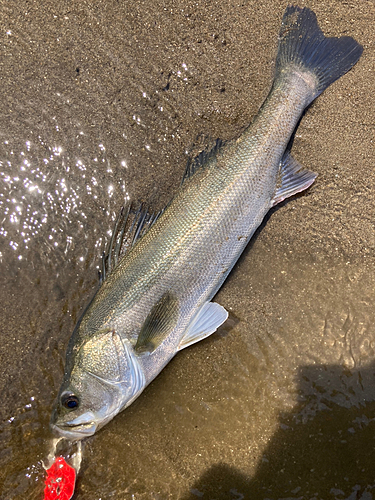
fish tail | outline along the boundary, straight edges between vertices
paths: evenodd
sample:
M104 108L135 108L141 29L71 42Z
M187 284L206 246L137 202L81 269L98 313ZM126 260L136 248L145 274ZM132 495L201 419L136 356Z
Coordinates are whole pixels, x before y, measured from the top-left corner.
M280 31L276 67L276 77L292 69L304 73L308 72L314 74L312 89L311 102L331 84L351 69L359 59L363 51L363 47L352 38L347 36L341 37L325 37L317 22L316 14L308 8L301 8L297 6L288 6L284 14Z

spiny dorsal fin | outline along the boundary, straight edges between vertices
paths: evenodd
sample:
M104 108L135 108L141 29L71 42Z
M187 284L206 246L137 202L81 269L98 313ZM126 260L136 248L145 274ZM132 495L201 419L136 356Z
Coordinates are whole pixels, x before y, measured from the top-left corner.
M302 166L291 156L289 152L286 152L283 157L280 163L279 178L279 186L271 202L271 207L298 193L308 188L314 181L318 174L308 170L304 170Z
M122 207L116 219L114 229L106 251L102 255L102 264L99 273L99 284L101 285L116 266L121 257L134 246L139 239L146 234L149 229L156 221L164 210L156 213L151 213L144 204L141 204L137 210L133 209L131 202Z
M207 163L214 158L215 158L218 152L224 144L221 139L216 139L215 143L210 149L207 145L193 158L191 154L188 159L186 168L181 182L181 185L187 180L191 178L195 173L198 170L203 167L204 168ZM201 142L208 143L208 137L204 138L201 138ZM192 149L195 149L194 145Z
M145 321L138 338L135 348L136 351L147 351L151 352L157 348L171 332L175 326L176 326L179 314L179 302L176 296L170 292L166 292L152 309Z

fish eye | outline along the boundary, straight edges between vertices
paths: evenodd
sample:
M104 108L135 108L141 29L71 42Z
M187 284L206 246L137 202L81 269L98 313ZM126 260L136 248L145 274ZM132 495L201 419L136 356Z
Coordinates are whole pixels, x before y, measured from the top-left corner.
M79 405L79 401L78 397L73 394L68 394L70 395L64 395L61 399L62 404L65 408L70 409L74 409L78 407Z

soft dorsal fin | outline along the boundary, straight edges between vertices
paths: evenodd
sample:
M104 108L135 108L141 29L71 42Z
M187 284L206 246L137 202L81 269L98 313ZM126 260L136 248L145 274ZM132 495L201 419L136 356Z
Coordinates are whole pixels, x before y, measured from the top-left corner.
M209 161L215 158L224 143L221 139L216 139L215 144L210 148L206 146L194 157L189 157L187 164L181 183L181 185L187 180L191 178L195 173L198 170L205 167ZM205 142L207 139L205 137Z
M219 326L226 321L228 317L228 313L225 308L216 303L210 302L206 302L199 311L189 326L179 345L178 350L181 350L207 337L216 331Z
M136 351L147 351L151 352L156 349L171 332L175 326L176 326L179 314L179 302L176 296L170 292L166 292L151 310L144 323L140 332L135 348Z
M271 201L271 207L298 193L308 188L314 181L318 174L308 170L304 170L302 166L287 152L284 155L280 163L280 169L279 173L280 177L279 182L280 185Z

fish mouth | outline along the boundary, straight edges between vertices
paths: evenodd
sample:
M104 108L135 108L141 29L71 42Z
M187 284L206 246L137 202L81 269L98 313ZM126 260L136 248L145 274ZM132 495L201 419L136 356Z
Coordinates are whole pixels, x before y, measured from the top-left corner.
M88 422L90 423L76 425L60 424L59 425L55 424L51 424L51 428L54 433L71 441L78 441L93 435L96 431L97 425L95 422Z

